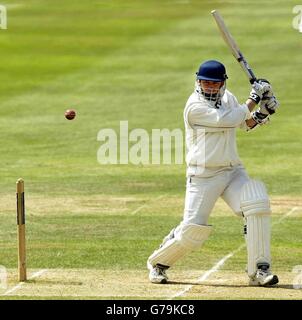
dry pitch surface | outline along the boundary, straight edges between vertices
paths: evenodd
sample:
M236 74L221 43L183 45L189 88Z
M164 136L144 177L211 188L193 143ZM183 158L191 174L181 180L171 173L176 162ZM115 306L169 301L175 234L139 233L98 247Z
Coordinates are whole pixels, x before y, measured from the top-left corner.
M10 297L19 298L25 298L30 297L34 299L41 298L94 299L212 299L302 299L302 279L301 275L302 267L296 272L278 272L280 283L272 288L254 287L248 286L246 272L231 272L227 270L220 270L226 260L230 259L245 248L242 244L232 252L228 253L210 270L184 270L177 267L170 270L168 274L170 280L168 284L162 285L151 284L148 280L148 270L124 270L80 269L52 269L28 270L28 276L29 280L25 283L17 283L17 269L7 269L8 277L7 287L0 290L2 300ZM299 198L288 198L276 197L271 200L272 208L278 217L273 225L281 222L292 217L300 217L302 213L302 204ZM216 206L213 214L218 215L226 212L226 205L220 200ZM176 199L163 199L162 204L166 204L166 209L177 203ZM155 204L151 202L144 202L141 207L146 211ZM179 206L181 206L181 199L179 199Z
M243 271L241 274L223 271L213 272L205 281L197 281L206 271L204 270L190 270L186 271L172 270L169 275L172 280L167 284L163 285L152 284L148 282L147 272L130 270L117 271L84 269L46 269L41 271L39 275L25 283L18 284L16 281L17 275L15 270L8 270L9 274L9 286L7 290L2 293L3 298L11 296L22 298L31 297L34 299L55 297L60 298L83 299L175 299L302 299L302 285L295 287L293 285L296 275L297 274L288 272L279 273L280 283L276 286L270 288L260 287L250 287L247 283L247 278ZM29 277L37 275L37 270L29 270Z

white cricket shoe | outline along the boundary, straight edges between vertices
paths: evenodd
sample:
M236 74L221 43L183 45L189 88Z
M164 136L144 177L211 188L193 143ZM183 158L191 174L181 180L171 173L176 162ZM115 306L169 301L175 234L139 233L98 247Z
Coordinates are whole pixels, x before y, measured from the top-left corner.
M150 282L159 284L163 284L167 283L168 279L168 277L166 273L166 269L161 267L157 265L154 267L152 267L149 263L148 266L149 271L150 269L149 278Z
M255 276L250 278L249 285L254 286L271 286L277 284L279 281L277 275L273 275L266 266L262 266L264 267L259 268L256 273Z

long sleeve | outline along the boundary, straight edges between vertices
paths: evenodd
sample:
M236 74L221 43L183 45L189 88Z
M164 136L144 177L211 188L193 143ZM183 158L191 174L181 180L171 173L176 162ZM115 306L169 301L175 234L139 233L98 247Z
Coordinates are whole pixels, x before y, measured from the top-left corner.
M249 118L250 114L248 107L244 104L240 105L236 108L222 109L217 109L204 105L196 104L196 106L191 106L190 110L188 114L188 120L191 126L197 125L202 127L227 128L232 128L240 126L245 120Z

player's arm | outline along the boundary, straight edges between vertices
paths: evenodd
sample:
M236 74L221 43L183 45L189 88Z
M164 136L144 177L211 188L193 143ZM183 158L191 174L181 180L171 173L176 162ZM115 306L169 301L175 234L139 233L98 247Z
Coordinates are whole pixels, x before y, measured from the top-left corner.
M257 105L257 103L255 101L250 98L248 98L246 102L246 104L248 108L250 111L251 113ZM257 125L257 122L252 118L245 120L246 125L250 128L252 128Z
M250 117L250 112L248 108L245 104L237 106L238 108L224 110L220 109L216 109L205 105L201 105L197 103L191 107L187 115L188 123L193 127L203 128L212 132L219 131L224 131L228 128L234 128L239 126L242 122Z

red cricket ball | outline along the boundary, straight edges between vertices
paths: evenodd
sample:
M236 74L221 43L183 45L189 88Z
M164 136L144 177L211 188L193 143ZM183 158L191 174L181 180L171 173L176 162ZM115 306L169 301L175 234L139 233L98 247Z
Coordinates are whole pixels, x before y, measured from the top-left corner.
M65 111L65 118L69 120L73 120L74 119L76 115L76 111L73 109L69 109Z

